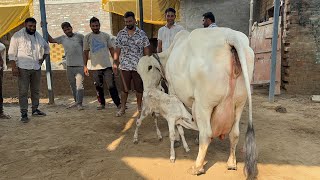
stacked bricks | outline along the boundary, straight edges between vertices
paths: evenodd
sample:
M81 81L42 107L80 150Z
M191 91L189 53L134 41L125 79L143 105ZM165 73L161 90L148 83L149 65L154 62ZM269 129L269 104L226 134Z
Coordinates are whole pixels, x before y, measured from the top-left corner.
M284 18L285 22L283 38L284 48L284 52L282 66L283 87L289 94L320 94L320 26L320 0L285 0Z

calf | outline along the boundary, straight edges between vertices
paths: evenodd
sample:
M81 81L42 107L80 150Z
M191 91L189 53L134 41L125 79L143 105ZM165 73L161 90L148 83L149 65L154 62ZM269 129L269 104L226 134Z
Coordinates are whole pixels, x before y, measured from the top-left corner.
M175 124L182 139L182 142L186 152L190 151L190 150L187 144L184 136L184 132L182 126L188 129L198 130L198 128L195 121L193 121L192 116L186 109L182 102L174 95L169 95L155 88L148 88L143 94L143 106L140 117L136 123L136 129L134 135L134 143L138 143L138 130L141 125L143 119L149 115L154 113L159 114L167 120L169 128L169 135L171 143L170 150L170 161L173 162L175 161L175 152L174 148L175 132ZM159 136L159 132L157 128L158 137Z

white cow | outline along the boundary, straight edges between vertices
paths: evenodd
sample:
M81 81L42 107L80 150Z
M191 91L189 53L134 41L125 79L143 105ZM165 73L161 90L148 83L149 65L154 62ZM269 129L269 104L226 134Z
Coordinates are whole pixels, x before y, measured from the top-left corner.
M250 83L253 74L254 58L254 52L249 46L248 38L243 33L226 28L217 28L209 29L196 29L190 33L186 31L180 31L175 37L174 41L168 50L158 54L159 60L151 56L146 56L140 59L138 66L150 67L158 69L161 71L151 71L142 77L144 84L157 84L161 76L167 78L170 94L175 94L187 107L192 108L192 114L197 123L199 130L199 150L197 159L194 166L190 169L190 173L195 174L200 174L204 173L203 165L208 146L213 138L217 137L224 138L225 134L229 134L230 142L230 155L227 163L228 169L236 169L236 159L235 152L239 137L239 122L247 97L249 102L249 119L245 145L245 170L248 179L254 179L258 173L256 148L252 117L252 105ZM232 52L233 47L237 52Z
M184 136L184 132L182 126L183 126L189 129L198 130L196 123L192 120L192 116L185 108L182 102L174 95L169 95L165 93L154 87L150 88L144 86L143 99L143 105L140 117L136 122L136 129L134 135L134 143L138 142L138 130L141 125L143 119L149 115L155 113L159 114L166 119L168 124L169 130L169 135L171 143L170 150L170 158L171 162L175 162L175 152L174 148L175 134L175 126L177 126L178 132L181 136L182 142L186 152L189 152L190 150ZM139 74L143 73L140 68L138 70ZM159 131L157 128L157 132L159 136Z

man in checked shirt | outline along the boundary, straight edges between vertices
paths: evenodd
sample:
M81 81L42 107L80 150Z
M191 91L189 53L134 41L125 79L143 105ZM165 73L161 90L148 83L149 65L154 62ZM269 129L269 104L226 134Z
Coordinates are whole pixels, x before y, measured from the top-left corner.
M137 66L140 58L145 55L150 55L149 47L150 43L144 31L139 29L136 25L136 21L135 16L133 12L126 12L124 15L125 28L120 31L117 36L115 44L116 46L114 57L114 61L113 66L114 74L118 74L117 69L120 68L120 73L122 77L122 85L123 83L121 98L121 108L116 114L117 118L121 116L125 113L125 108L128 96L128 90L130 86L132 80L133 80L136 93L137 102L138 108L139 113L142 108L142 102L143 84L142 80L140 76L137 72Z

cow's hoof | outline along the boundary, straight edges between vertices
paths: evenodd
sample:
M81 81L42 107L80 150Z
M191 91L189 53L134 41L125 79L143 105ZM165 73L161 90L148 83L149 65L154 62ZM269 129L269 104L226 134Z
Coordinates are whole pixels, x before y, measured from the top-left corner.
M170 158L170 162L173 163L175 163L175 158Z
M181 146L181 142L179 141L174 141L174 148L177 148Z
M191 150L189 148L185 148L185 150L187 153Z
M205 174L205 172L203 168L201 167L197 168L193 166L188 170L188 172L189 174L194 175L198 175Z
M138 139L134 139L133 142L134 144L138 144Z
M162 137L158 137L158 139L160 142L164 139Z
M235 166L228 166L228 170L237 170L237 167Z

